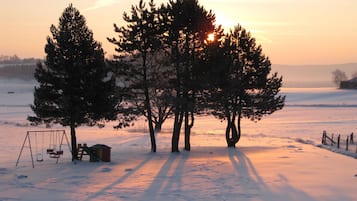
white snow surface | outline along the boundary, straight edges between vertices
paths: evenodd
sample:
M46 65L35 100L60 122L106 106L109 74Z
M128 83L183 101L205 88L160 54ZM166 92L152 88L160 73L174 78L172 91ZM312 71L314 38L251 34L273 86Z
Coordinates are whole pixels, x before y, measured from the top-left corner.
M36 168L32 168L29 147L25 147L17 167L14 167L27 131L34 130L50 130L44 127L31 127L26 120L27 115L32 114L29 104L33 102L32 92L34 83L27 82L0 80L0 200L89 200L131 200L184 201L188 200L223 201L248 200L259 201L263 200L280 201L322 200L326 201L357 200L357 160L353 157L339 154L319 147L323 130L345 136L356 131L357 119L357 90L339 90L330 88L302 89L284 88L281 93L287 95L286 107L256 123L246 120L242 121L242 138L235 149L225 147L225 123L211 117L200 117L196 119L191 138L192 148L191 152L183 151L183 135L180 140L181 153L171 153L171 139L172 121L166 122L162 132L156 134L158 148L156 153L150 153L150 141L145 121L138 121L134 127L118 130L112 128L114 121L102 129L97 128L81 127L77 129L77 139L79 143L86 143L90 146L96 144L104 144L111 147L111 162L90 162L86 155L82 161L72 163L68 147L63 147L65 154L57 161L43 154L44 162L36 162L36 156L49 146L50 142L47 137L31 136L32 149ZM51 129L65 129L69 138L69 129L58 126Z

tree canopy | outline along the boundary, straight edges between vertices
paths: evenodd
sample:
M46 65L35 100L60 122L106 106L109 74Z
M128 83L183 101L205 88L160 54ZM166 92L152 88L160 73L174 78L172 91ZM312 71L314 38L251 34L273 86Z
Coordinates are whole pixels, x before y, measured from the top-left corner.
M123 17L127 24L123 26L114 26L119 38L109 38L109 41L116 45L116 61L121 61L117 67L118 72L117 76L123 78L124 86L130 90L126 100L132 108L132 115L143 115L147 117L153 147L154 138L152 125L161 116L173 115L172 152L178 152L180 133L183 129L185 136L185 149L190 151L190 135L195 119L195 114L212 114L218 118L227 120L226 138L228 146L235 146L241 135L240 122L241 118L247 118L258 122L262 117L280 109L284 106L285 97L278 94L282 83L282 78L276 73L271 73L271 63L268 57L263 54L262 47L256 43L254 37L240 25L227 33L219 26L215 26L215 16L212 11L208 11L195 0L171 0L166 4L158 6L151 0L147 4L141 0L138 5L132 6L130 14L124 13Z
M37 124L42 123L48 124L57 123L71 128L72 155L73 161L77 157L75 128L82 125L95 126L93 125L104 126L103 120L112 120L116 119L118 110L118 102L119 98L115 91L115 78L110 70L105 63L104 54L101 44L94 40L92 31L88 29L84 16L74 7L70 4L64 11L62 15L59 19L58 27L52 25L50 29L52 36L47 38L47 43L45 47L46 58L44 63L39 63L35 73L35 77L39 84L34 91L34 102L31 107L35 114L27 119Z
M147 117L148 126L150 131L151 147L152 152L156 152L156 145L155 134L152 115L152 98L150 95L151 87L149 71L153 68L147 64L148 60L153 53L159 49L160 45L159 37L161 33L160 30L158 13L153 0L150 1L148 5L141 0L137 6L132 6L131 10L131 14L124 13L123 18L127 25L121 26L114 25L115 30L118 34L118 39L114 38L108 38L108 40L117 46L116 51L120 54L115 58L119 58L123 55L129 56L131 60L136 62L132 63L124 60L118 60L127 64L117 66L119 67L126 67L120 69L121 75L131 87L129 91L132 103L131 106L133 112L135 112L141 108L141 114ZM143 99L137 98L142 95Z
M279 90L282 84L282 77L278 77L277 73L270 74L271 68L270 59L263 54L261 46L256 44L255 40L248 31L246 31L242 26L238 25L227 34L223 34L218 28L218 37L217 41L210 44L207 51L205 63L209 69L208 73L210 82L208 96L209 109L210 113L220 119L224 119L227 121L226 138L228 146L233 147L239 141L241 134L240 124L243 117L256 121L260 120L262 116L273 113L274 111L282 109L286 97L278 95Z

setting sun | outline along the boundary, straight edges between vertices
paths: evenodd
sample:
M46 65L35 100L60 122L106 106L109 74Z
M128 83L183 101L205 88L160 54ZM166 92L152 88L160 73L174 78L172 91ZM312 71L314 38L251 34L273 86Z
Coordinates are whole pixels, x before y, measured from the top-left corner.
M215 34L214 33L210 33L209 35L208 33L207 40L209 42L213 42L215 39Z

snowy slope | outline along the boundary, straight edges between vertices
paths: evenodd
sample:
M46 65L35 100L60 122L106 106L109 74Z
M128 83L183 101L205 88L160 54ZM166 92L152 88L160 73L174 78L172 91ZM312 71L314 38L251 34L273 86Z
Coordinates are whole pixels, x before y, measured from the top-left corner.
M109 125L103 129L82 127L78 129L78 141L89 145L105 144L111 147L111 162L90 163L88 157L74 165L70 160L70 154L67 147L64 147L64 154L57 165L55 160L43 154L44 162L35 162L35 168L32 168L29 149L25 148L18 167L14 167L27 130L47 129L43 127L31 127L27 125L26 118L31 112L27 105L32 103L33 83L13 82L5 82L0 88L0 200L159 200L213 200L275 200L328 200L332 201L349 200L357 200L357 162L354 158L334 153L316 146L320 142L322 131L346 134L356 130L357 121L356 92L331 89L285 89L281 92L287 95L286 107L257 123L244 120L242 124L242 138L236 149L227 149L224 137L225 123L210 117L198 118L193 129L192 152L170 153L171 139L171 122L164 124L163 132L157 134L158 153L150 153L149 137L144 121L138 122L134 127L116 131ZM49 146L48 139L43 145L40 136L31 138L35 156ZM15 94L7 94L10 89Z

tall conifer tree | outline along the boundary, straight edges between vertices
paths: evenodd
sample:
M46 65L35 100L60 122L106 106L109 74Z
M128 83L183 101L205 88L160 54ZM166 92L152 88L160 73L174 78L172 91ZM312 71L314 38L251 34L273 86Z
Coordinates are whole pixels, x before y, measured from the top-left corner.
M235 147L241 136L241 119L245 117L254 121L260 120L264 115L268 115L283 108L286 97L278 94L282 85L282 78L276 73L271 74L271 64L269 58L263 54L261 46L256 44L255 39L242 26L238 25L227 34L218 39L222 42L217 41L211 44L206 56L207 67L211 70L210 76L207 77L211 84L209 98L211 113L218 118L227 120L226 135L226 139L228 147Z
M150 134L151 146L151 151L156 153L156 147L155 132L152 117L152 109L150 93L151 88L149 79L150 65L148 65L148 61L150 58L150 53L152 53L159 49L160 45L159 38L160 34L157 10L153 0L149 1L148 5L142 0L141 0L137 6L132 5L131 14L125 12L123 16L124 21L127 22L127 26L118 26L114 23L115 30L118 34L118 39L114 38L108 38L108 40L117 46L116 50L118 53L117 58L121 58L124 55L131 57L138 63L135 64L123 61L129 65L125 65L125 67L127 82L131 84L131 88L137 90L142 91L143 97L143 104L144 106L142 111L147 119ZM134 71L137 74L133 74ZM142 68L137 68L139 66Z
M71 132L72 160L77 159L77 146L75 129L79 126L84 125L95 126L93 125L104 126L103 120L114 120L117 116L119 98L115 94L115 80L105 63L104 56L104 52L100 44L94 40L92 31L88 29L84 16L75 8L70 4L64 11L60 18L58 27L52 25L50 29L52 36L47 38L47 43L45 47L46 58L44 64L39 63L35 73L35 77L40 85L35 87L34 96L34 102L31 107L36 115L28 118L31 121L38 124L43 123L47 124L58 123L64 126L69 126Z
M172 58L176 73L173 83L175 83L174 89L176 93L174 109L174 120L172 142L172 152L178 152L179 138L182 125L184 123L185 141L185 150L191 150L190 141L191 128L194 126L194 113L196 109L196 91L197 81L196 83L194 72L197 67L199 58L201 56L204 46L204 41L207 39L208 35L214 31L215 16L211 11L207 11L203 6L199 5L198 0L170 0L167 8L161 10L163 13L166 9L168 21L166 21L167 31L166 43L171 50Z

